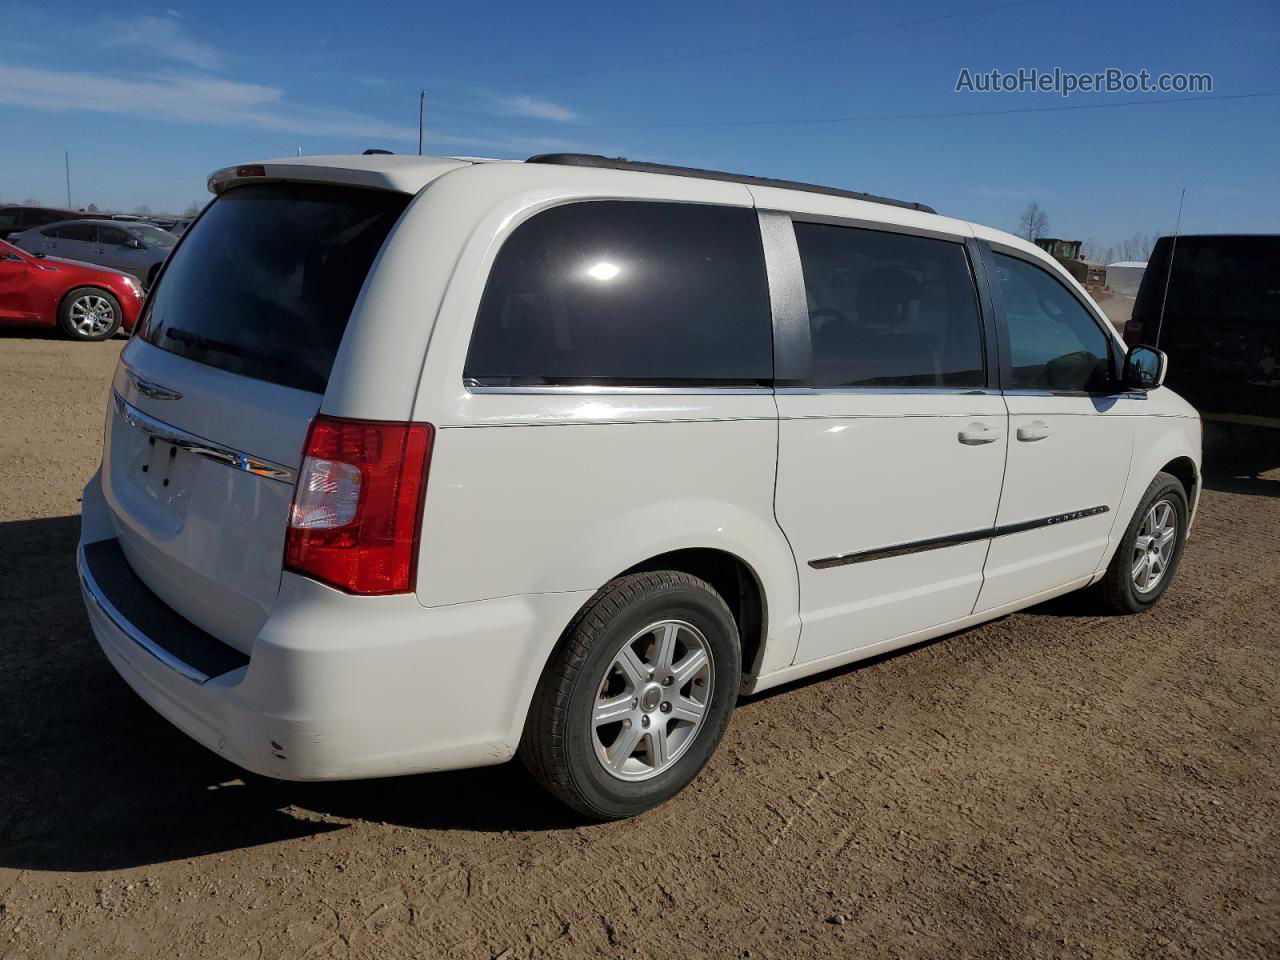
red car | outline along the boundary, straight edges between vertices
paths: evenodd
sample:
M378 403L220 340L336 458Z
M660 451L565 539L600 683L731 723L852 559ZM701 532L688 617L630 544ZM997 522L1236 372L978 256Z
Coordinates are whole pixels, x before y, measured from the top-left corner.
M93 341L108 339L120 328L132 331L144 299L144 291L138 280L130 275L80 262L34 255L0 240L0 325L58 326L66 336L76 340Z

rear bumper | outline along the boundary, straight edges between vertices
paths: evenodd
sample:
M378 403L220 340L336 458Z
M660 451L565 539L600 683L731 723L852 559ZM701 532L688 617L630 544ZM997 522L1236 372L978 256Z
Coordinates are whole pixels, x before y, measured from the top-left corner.
M413 596L364 598L349 596L309 580L285 573L278 600L245 665L212 676L173 653L181 644L143 632L138 621L163 624L165 620L125 616L86 562L85 546L103 539L105 507L95 479L85 489L82 540L78 554L81 587L92 631L111 664L135 692L172 723L205 746L251 772L287 780L349 779L395 775L500 763L514 755L537 678L563 626L590 595L576 593L513 597L434 608L423 608Z

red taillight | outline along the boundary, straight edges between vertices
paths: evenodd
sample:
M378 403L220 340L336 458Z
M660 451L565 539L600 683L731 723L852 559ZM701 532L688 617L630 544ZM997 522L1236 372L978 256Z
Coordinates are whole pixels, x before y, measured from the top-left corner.
M1143 324L1141 320L1129 319L1124 326L1122 336L1124 341L1127 345L1132 346L1140 343L1143 330Z
M265 169L263 165L251 164L253 165L240 165L235 168L235 173L236 177L244 178L249 177L265 177Z
M284 567L355 594L388 594L412 591L421 529L423 503L435 429L430 424L355 420L317 416L310 425L290 515L285 551Z

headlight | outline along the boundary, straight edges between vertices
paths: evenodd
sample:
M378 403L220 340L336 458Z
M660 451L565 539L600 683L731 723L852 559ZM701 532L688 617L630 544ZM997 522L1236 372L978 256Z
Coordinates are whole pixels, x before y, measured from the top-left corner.
M129 287L135 298L140 299L144 298L144 289L139 281L131 277L125 277L125 284Z

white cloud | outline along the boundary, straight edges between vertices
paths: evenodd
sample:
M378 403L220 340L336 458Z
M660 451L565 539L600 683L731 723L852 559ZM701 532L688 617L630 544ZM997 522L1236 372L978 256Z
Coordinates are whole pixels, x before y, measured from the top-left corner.
M200 73L170 72L124 78L95 73L65 72L0 64L0 103L50 112L90 111L160 121L286 132L300 136L362 141L368 145L391 142L417 145L417 126L400 125L346 110L311 107L288 102L279 88L227 80ZM425 134L427 152L439 154L462 148L520 156L540 152L586 151L590 145L553 137L479 133L464 134L428 129Z
M48 111L90 111L169 121L231 127L252 127L315 136L416 142L417 130L347 111L305 107L285 102L280 88L232 81L198 73L163 73L123 78L94 73L67 72L0 65L0 103Z
M569 108L536 96L518 95L499 97L498 102L502 111L508 114L536 119L551 120L561 122L576 121L580 115Z
M205 70L214 70L220 67L222 60L221 53L213 46L194 39L187 35L176 14L166 17L145 15L113 21L108 33L102 41L103 47L129 50L158 59L181 63Z

